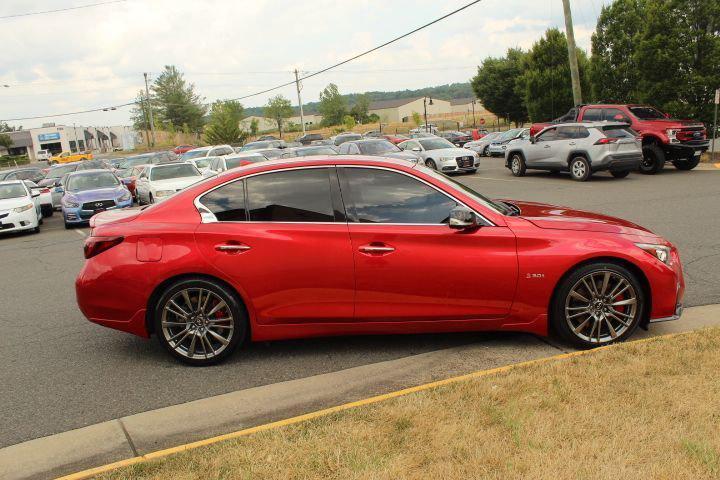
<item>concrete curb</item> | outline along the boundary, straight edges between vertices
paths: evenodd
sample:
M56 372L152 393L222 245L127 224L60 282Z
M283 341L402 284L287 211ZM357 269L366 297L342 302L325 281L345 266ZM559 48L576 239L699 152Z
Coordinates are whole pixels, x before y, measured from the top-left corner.
M529 336L517 335L509 346L500 339L376 363L311 377L248 389L137 414L37 439L0 449L0 478L8 480L27 478L47 478L102 464L110 464L114 468L274 427L295 423L329 413L479 376L505 371L513 366L524 365L587 353L583 352L560 353L557 347ZM706 326L720 324L720 304L687 309L682 321L653 325L650 332L642 332L635 338L679 333ZM100 473L97 468L73 474L69 478L83 478ZM180 443L186 444L179 447L166 448ZM328 405L339 405L317 411Z

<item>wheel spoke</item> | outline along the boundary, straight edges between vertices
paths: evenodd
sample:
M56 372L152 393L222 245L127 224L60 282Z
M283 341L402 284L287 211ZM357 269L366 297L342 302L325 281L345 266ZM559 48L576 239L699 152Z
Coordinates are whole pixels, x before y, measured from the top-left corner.
M190 312L192 312L195 310L189 297L188 291L189 290L185 289L182 291L182 295L186 304L189 308Z
M173 309L168 306L165 306L165 310L177 316L178 317L185 319L187 319L187 315L185 314L180 313Z
M208 323L213 324L230 321L232 320L232 317L226 317L222 318L210 318L208 319Z
M616 302L611 304L613 306L633 305L637 304L636 303L636 298L632 297L634 298L631 298Z
M574 333L577 334L581 332L587 324L591 321L593 317L590 316L586 319L579 325L575 328L574 329Z
M229 342L226 338L211 330L207 330L207 332L224 345L227 345Z
M178 326L185 327L188 325L187 322L178 322L166 321L162 321L161 323L163 327L169 327L167 326L173 327Z
M598 320L593 318L594 319L591 330L588 336L588 339L591 341L596 330L598 322L596 321Z
M617 334L610 321L607 317L604 317L604 319L607 324L610 334L613 339L617 338Z
M201 337L205 345L206 342L207 344L207 345L212 353L213 356L217 355L215 350L212 346L211 341L207 338L206 334L202 334L204 335Z
M603 278L603 280L602 285L600 289L600 294L604 296L607 290L610 278L611 277L610 272L605 272Z
M610 295L610 298L613 299L617 297L623 293L630 288L630 286L629 284L627 285L619 291L617 293Z
M182 337L176 342L175 343L175 345L179 345L186 338L190 331L187 327L186 329L181 331L170 338L168 340L169 343L175 341L175 339L176 339L182 335Z
M597 294L592 276L590 278L590 282L593 286L592 288L590 287L584 277L582 280L582 282L590 294L591 296Z
M569 294L573 297L576 298L576 299L589 304L590 302L590 300L586 298L579 293L575 290L574 290Z
M200 307L200 311L204 314L207 306L207 304L211 296L212 295L210 291L208 291L204 301Z
M601 332L602 327L603 323L601 319L599 317L597 320L596 318L597 328L597 343L600 344Z
M624 320L619 317L617 317L614 313L610 312L607 313L619 322L626 327L630 327L631 324L630 323L626 323Z
M188 354L189 358L194 356L196 344L197 336L196 334L193 334L190 344L188 348Z
M226 303L224 301L220 300L206 315L209 317L221 309L227 307Z
M181 312L182 312L181 316L186 317L190 316L189 315L189 313L187 312L181 307L173 300L171 299L169 302L174 308Z
M568 319L574 318L582 315L586 315L590 313L588 309L583 310L583 311L570 315L567 316Z

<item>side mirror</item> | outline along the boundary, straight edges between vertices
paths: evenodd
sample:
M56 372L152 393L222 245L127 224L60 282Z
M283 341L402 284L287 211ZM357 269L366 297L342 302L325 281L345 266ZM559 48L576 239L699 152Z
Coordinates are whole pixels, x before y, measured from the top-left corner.
M32 191L31 196L32 198L36 198L40 196L40 193L36 191Z
M467 208L459 206L454 208L450 211L449 222L449 227L453 229L471 229L479 227L477 217L475 213Z
M531 144L535 144L536 142L536 140L535 136L531 136L530 135L529 140Z

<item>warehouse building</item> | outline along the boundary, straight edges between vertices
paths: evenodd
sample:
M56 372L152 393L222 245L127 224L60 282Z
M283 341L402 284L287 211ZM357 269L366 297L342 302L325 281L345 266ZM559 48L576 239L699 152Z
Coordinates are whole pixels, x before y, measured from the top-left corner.
M410 98L371 102L368 113L378 115L382 123L395 123L412 121L413 111L424 116L425 108L424 99L428 97L416 97ZM451 105L449 101L437 99L433 98L431 102L427 100L426 104L428 116L439 114L447 114L451 113Z

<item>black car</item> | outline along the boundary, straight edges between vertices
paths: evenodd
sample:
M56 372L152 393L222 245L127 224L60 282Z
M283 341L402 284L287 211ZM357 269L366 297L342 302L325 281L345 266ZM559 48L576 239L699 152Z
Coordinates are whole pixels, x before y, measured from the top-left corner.
M448 132L444 132L439 135L448 140L455 145L459 147L463 147L468 142L472 141L472 136L462 132L456 131L452 131Z
M25 168L19 168L8 170L0 171L0 181L9 180L28 180L37 183L44 179L45 175L40 168L32 167Z
M317 133L308 133L296 139L296 141L303 145L307 145L311 144L311 142L323 139L322 135Z

